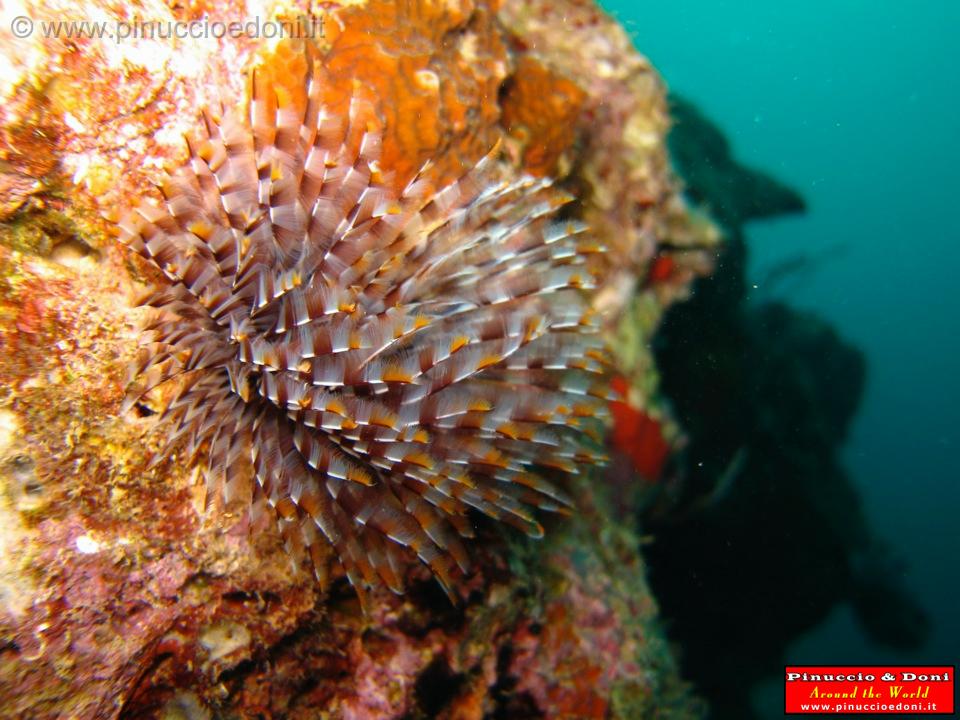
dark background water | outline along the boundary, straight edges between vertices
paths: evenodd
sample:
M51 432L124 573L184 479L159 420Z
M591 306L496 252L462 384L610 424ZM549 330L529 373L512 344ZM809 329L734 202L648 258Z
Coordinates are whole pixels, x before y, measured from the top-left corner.
M960 2L931 0L914 4L852 0L840 2L770 3L753 0L643 4L609 0L603 3L629 29L639 50L653 61L671 88L693 101L725 130L740 160L768 170L803 193L810 209L803 217L750 225L751 291L757 301L783 297L796 306L816 311L868 355L868 389L844 456L877 532L906 560L905 579L930 614L933 628L925 648L905 655L869 644L844 606L790 648L787 660L799 663L881 662L907 660L929 663L956 662L960 653L960 583L958 579L960 484L960 294L957 277L960 266L960 79ZM757 698L769 717L781 714L782 687L777 681ZM775 284L767 271L786 260L803 257L798 270Z

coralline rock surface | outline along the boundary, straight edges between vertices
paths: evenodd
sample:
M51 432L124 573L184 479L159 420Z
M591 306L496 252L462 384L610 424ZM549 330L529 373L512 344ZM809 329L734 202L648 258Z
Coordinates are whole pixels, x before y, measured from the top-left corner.
M692 717L700 710L679 679L659 629L635 535L616 521L629 493L604 482L602 469L569 489L579 507L572 518L547 519L547 539L535 543L481 524L473 574L460 580L461 606L452 606L424 569L412 566L408 595L377 594L367 616L342 577L322 590L306 567L292 565L272 530L251 532L241 518L207 513L194 469L171 462L147 467L164 434L146 409L119 415L128 365L137 346L131 299L148 281L115 241L114 218L152 196L161 173L187 156L183 138L206 103L245 103L247 68L297 60L285 47L247 36L199 39L55 37L46 24L63 20L144 21L323 19L317 43L326 72L325 101L344 104L355 82L371 87L382 102L385 168L400 186L429 159L437 179L453 178L503 138L504 162L521 171L552 176L578 199L571 212L589 223L607 249L600 301L623 364L625 405L661 419L651 402L657 376L645 344L665 305L684 294L692 278L709 270L717 235L711 224L688 213L669 170L664 140L668 122L664 90L653 68L633 50L624 31L589 2L347 1L302 5L263 3L91 3L13 2L1 8L0 51L0 715L29 718L517 718ZM30 38L9 34L12 18L23 15L36 24Z

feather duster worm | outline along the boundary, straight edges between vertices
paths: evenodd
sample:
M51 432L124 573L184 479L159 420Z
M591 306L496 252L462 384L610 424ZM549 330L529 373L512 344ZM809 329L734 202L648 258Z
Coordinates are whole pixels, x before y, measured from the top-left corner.
M128 407L165 382L178 383L161 419L172 428L162 458L183 440L188 462L201 462L210 495L229 501L250 487L273 508L290 552L310 551L320 576L324 543L330 543L363 600L364 590L380 582L401 593L405 551L413 551L452 596L451 575L455 564L465 570L469 561L462 539L472 536L472 510L539 536L542 532L532 510L562 511L572 503L545 475L599 460L583 437L598 439L606 392L603 388L604 351L589 309L587 255L599 251L578 223L552 220L567 198L542 179L497 180L492 153L456 181L436 188L423 170L398 193L377 165L381 142L374 105L355 91L345 118L329 113L320 99L321 75L316 65L300 84L300 101L273 83L253 77L249 116L232 110L206 112L189 146L190 160L162 184L163 207L145 205L121 224L125 243L169 278L141 302L148 309L127 399Z

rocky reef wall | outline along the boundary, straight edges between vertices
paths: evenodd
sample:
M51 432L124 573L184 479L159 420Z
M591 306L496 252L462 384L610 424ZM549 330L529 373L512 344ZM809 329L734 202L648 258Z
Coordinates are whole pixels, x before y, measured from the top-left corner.
M407 595L376 594L368 615L337 571L326 588L286 555L275 532L248 527L241 517L208 512L195 469L171 460L150 466L163 434L149 404L120 414L127 369L137 346L132 299L154 277L117 245L114 221L146 198L159 198L154 183L187 156L182 136L196 124L201 107L247 103L247 73L302 61L296 43L270 43L246 36L181 40L69 37L41 31L41 24L64 20L116 22L323 18L314 44L325 70L324 101L341 109L357 83L374 90L384 126L384 167L400 188L428 159L437 182L455 177L502 140L501 162L506 173L549 175L576 198L569 217L586 221L603 247L597 303L622 358L624 407L656 417L650 401L657 374L646 343L665 306L685 294L693 277L709 271L718 234L709 222L689 212L667 162L668 111L662 82L618 26L589 2L453 1L234 4L215 0L188 5L28 2L14 8L36 25L30 37L0 36L0 706L8 717L83 718L340 717L344 718L695 717L701 708L681 681L661 634L634 532L618 518L629 517L631 490L605 483L602 469L568 489L577 502L573 516L548 520L546 540L535 542L483 525L472 574L459 580L460 606L452 605L422 567L411 567Z

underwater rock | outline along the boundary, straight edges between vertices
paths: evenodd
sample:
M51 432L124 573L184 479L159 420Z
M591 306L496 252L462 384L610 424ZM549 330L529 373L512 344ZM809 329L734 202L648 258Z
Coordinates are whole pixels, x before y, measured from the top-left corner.
M136 354L135 297L160 274L133 263L115 239L114 221L146 198L159 199L154 185L188 156L182 136L196 125L202 107L245 104L248 67L280 79L303 57L295 44L264 43L245 36L198 40L53 38L38 32L25 39L3 37L0 105L0 707L11 716L41 718L258 717L621 717L697 717L702 710L680 679L658 626L635 534L616 518L620 490L600 482L601 470L567 484L576 508L569 517L543 517L547 538L536 542L478 521L474 570L454 581L460 605L451 604L423 566L406 567L406 595L373 590L366 615L337 566L321 587L305 562L291 562L275 529L250 526L243 512L210 513L199 470L177 452L151 466L166 434L150 401L120 413L130 363ZM594 239L606 251L592 268L602 284L596 307L611 334L630 316L630 350L623 347L631 404L645 413L657 374L645 342L666 306L685 294L693 277L709 272L719 235L708 220L689 210L670 171L665 143L668 119L662 82L617 25L589 2L397 2L323 3L323 34L314 41L324 70L323 103L342 114L358 85L378 99L383 174L400 189L430 159L430 180L442 187L479 161L502 138L504 176L548 175L575 198L564 218L590 223ZM181 5L87 3L81 12L118 20L235 20L239 12L230 1ZM72 19L82 10L70 3L22 3L35 22ZM263 11L274 19L292 21L310 8L279 1Z
M803 212L806 207L804 199L799 193L764 171L744 166L734 158L727 138L694 104L674 93L670 98L670 109L674 122L669 138L671 155L684 182L688 196L696 203L707 206L711 215L726 226L737 227L749 220Z
M724 223L725 244L714 275L697 282L692 299L669 310L656 338L656 354L664 392L688 441L682 453L673 458L678 481L649 509L641 524L656 539L643 551L651 566L651 582L668 624L670 638L680 646L681 668L711 705L710 718L740 720L755 717L749 701L751 689L783 666L788 645L821 622L836 605L850 602L871 639L898 648L919 647L928 630L924 611L901 583L897 563L869 526L855 484L841 465L840 450L861 400L867 369L865 356L820 318L777 302L746 301L746 220L802 211L805 203L796 192L756 170L743 167L733 158L722 132L689 102L676 98L677 124L670 142L690 193Z

